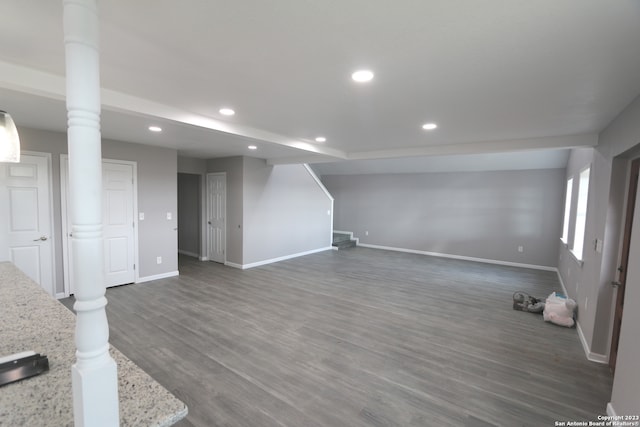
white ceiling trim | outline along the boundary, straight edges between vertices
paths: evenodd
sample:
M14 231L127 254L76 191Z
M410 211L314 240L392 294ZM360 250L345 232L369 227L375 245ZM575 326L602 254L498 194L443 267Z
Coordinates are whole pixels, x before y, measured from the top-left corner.
M558 149L556 150L539 150L499 153L464 154L387 159L351 160L330 163L314 164L313 169L320 175L387 174L431 173L472 172L518 170L565 169L568 160L570 149Z
M101 92L101 99L102 109L115 112L168 120L201 128L240 136L299 150L311 154L320 154L334 160L343 159L348 157L343 151L296 139L244 125L224 122L159 103L108 89L103 88ZM66 80L64 77L18 65L0 61L0 87L57 100L64 100Z
M64 100L66 83L64 78L59 76L30 68L2 61L0 61L0 86L4 88L27 93L29 94L42 96L58 100Z
M538 152L564 150L575 148L588 148L597 146L598 140L598 134L557 136L541 138L521 139L454 144L446 144L404 149L395 149L349 153L346 158L337 159L326 156L305 156L267 159L267 163L271 165L297 163L311 163L316 164L333 163L341 159L346 165L353 162L371 160L386 160L420 158L442 158L442 156L455 156L497 154L502 155L514 154L519 155Z
M228 123L193 113L188 112L169 106L107 89L102 89L102 100L103 108L117 112L142 115L169 120L210 130L231 134L300 150L306 152L330 156L336 159L346 158L346 154L339 150L312 144L302 140L297 140L278 134L243 125Z
M595 147L598 142L598 134L586 134L582 135L555 136L540 138L520 139L497 141L489 141L469 143L436 145L412 148L357 152L349 153L348 160L378 159L404 157L452 155L507 152L524 151L544 149L560 149L584 147Z

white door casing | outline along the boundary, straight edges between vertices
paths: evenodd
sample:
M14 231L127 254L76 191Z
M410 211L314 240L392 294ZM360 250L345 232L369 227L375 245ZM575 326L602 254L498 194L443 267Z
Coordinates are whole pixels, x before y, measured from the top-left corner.
M136 181L136 162L103 159L102 166L102 205L103 213L102 217L103 225L103 263L105 286L110 287L135 282L137 278L137 271L135 267L137 259L137 223L135 213L137 209ZM63 235L65 236L63 242L65 289L67 295L74 293L74 286L70 272L73 266L73 260L70 256L71 238L71 219L69 215L68 168L68 156L61 156L61 182Z
M0 163L0 218L4 218L2 234L6 239L5 257L50 294L55 297L53 250L51 182L51 158L50 154L28 153L22 152L20 163Z
M226 173L212 173L207 175L207 248L208 260L217 262L225 263L226 259Z

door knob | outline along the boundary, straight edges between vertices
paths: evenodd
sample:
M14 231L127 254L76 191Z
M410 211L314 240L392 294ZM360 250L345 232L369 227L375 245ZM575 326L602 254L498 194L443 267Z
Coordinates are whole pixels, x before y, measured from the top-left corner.
M612 287L617 288L619 288L621 285L621 283L617 281L612 281L611 283Z
M47 239L47 237L45 236L41 236L40 238L32 240L35 241L46 241Z

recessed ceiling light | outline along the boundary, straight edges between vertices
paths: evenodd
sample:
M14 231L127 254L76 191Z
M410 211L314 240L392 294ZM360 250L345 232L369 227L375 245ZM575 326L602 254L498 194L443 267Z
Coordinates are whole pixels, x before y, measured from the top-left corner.
M325 142L326 142L326 137L325 137L320 136L315 138L315 141L320 143Z
M250 145L249 144L248 149L252 150L256 150L257 148L257 146L255 145Z
M427 123L423 125L422 128L426 130L432 130L437 128L438 127L437 124L433 123Z
M163 129L157 126L149 126L148 129L149 131L156 132L161 132L162 130Z
M223 115L227 116L231 116L235 114L235 112L233 109L227 108L222 108L218 111Z
M372 80L374 76L373 72L369 70L358 70L352 74L352 78L354 81L362 83L363 82L368 82Z

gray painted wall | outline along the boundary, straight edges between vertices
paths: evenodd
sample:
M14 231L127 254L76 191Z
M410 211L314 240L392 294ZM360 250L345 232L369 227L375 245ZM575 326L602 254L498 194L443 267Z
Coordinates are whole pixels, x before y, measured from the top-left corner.
M593 150L590 162L592 168L586 229L586 240L583 266L579 267L565 248L561 244L560 273L570 294L579 304L578 324L586 345L592 356L606 360L609 354L613 312L612 306L615 294L609 283L617 278L615 268L619 262L623 218L630 159L638 155L640 140L640 98L636 98L599 136L598 146ZM637 356L640 352L640 329L636 328L640 321L636 308L640 303L640 270L630 267L627 279L627 288L617 364L610 409L618 414L637 414L640 410L640 362ZM588 161L576 153L570 160L573 169ZM596 252L591 244L595 239L603 239L604 245L602 253ZM639 265L638 250L634 250L629 261L631 266ZM637 247L640 227L633 227L633 238Z
M105 140L103 144L103 157L112 159L136 161L138 170L138 210L145 213L145 221L139 221L139 250L140 278L154 276L178 271L177 252L177 154L176 150L115 141ZM163 263L158 265L155 260L158 255L162 257ZM172 219L167 221L166 216L169 211L172 215Z
M182 156L178 156L177 163L178 173L186 173L200 175L205 175L207 172L207 161L203 159L191 158Z
M244 158L244 248L243 265L331 247L331 216L332 202L309 173L303 165L267 165L263 159Z
M450 173L401 174L323 176L322 180L335 199L334 229L354 232L360 243L500 261L553 267L557 265L558 249L557 244L561 231L564 169L546 170ZM518 253L518 246L523 246L524 252Z
M138 183L138 210L145 213L145 220L139 222L138 236L139 240L139 262L137 267L141 278L178 271L177 258L177 239L176 226L177 200L176 165L177 154L175 150L140 145L123 142L104 140L102 146L103 158L132 161L137 161ZM66 134L26 128L19 128L22 150L52 153L52 177L55 249L55 292L63 292L62 234L60 179L60 154L67 154L67 143ZM174 218L170 221L166 220L166 212L172 212ZM163 264L156 265L156 256L162 256Z
M303 165L267 165L265 160L246 157L231 157L207 160L207 173L226 172L227 178L227 262L239 266L243 266L306 252L330 247L331 223L330 219L331 201L314 180Z
M201 218L200 214L201 210L201 175L178 173L178 248L180 252L192 256L200 257Z
M565 181L571 177L575 180L572 195L572 211L570 223L569 246L559 242L560 250L558 268L560 275L569 295L578 302L578 323L592 357L605 360L609 351L609 334L611 325L613 290L609 284L615 275L615 263L611 261L617 257L625 182L624 174L617 173L612 181L612 160L606 160L596 149L573 149L567 167ZM579 173L587 166L591 168L583 257L582 262L578 261L570 250L573 239L573 229L575 222L575 210L577 199ZM595 249L595 239L604 241L602 253L598 253Z

